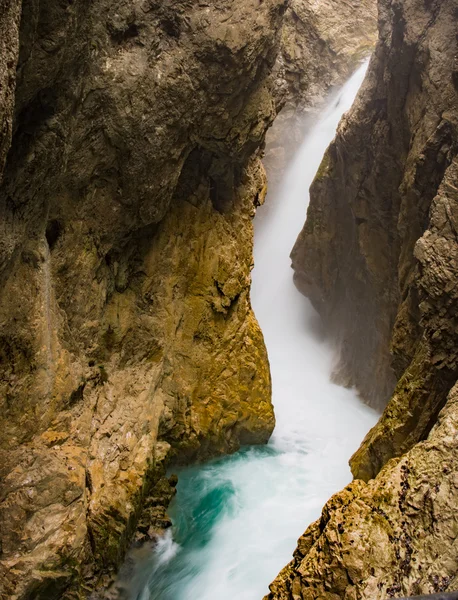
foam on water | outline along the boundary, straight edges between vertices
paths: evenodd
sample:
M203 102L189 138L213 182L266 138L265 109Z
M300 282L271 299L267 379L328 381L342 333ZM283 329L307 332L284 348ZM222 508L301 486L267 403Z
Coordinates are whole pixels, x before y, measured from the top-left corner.
M270 358L277 425L270 443L266 447L244 449L235 455L200 466L179 471L178 495L172 506L173 540L170 533L153 551L138 561L129 593L130 600L259 600L268 592L268 585L290 559L298 537L318 515L327 499L351 480L348 459L377 418L376 414L358 400L355 393L332 384L330 378L333 362L333 351L320 337L317 331L318 318L308 301L298 293L293 284L289 253L305 219L309 187L326 148L332 139L340 117L351 105L364 76L366 65L355 74L329 106L307 137L285 177L276 198L269 200L274 209L255 223L255 268L253 274L252 303L264 334Z

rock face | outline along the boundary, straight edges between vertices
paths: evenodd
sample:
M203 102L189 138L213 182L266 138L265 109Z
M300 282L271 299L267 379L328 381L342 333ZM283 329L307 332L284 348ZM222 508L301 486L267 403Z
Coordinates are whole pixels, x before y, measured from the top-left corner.
M337 136L327 153L312 188L312 198L307 221L292 253L296 284L312 299L338 343L341 353L341 380L359 389L363 397L374 406L384 407L396 383L411 364L417 364L425 350L419 340L433 338L425 305L436 291L428 289L418 245L414 253L415 244L432 225L430 208L456 152L456 80L454 76L456 44L454 33L456 18L453 4L432 2L425 8L421 2L380 2L380 40L363 89L353 109L341 123ZM441 360L439 331L433 341L435 345L432 372L441 372L440 379L449 381L441 392L442 404L453 382L454 359Z
M395 597L458 589L456 545L458 488L456 480L457 447L457 388L458 178L458 88L457 39L458 13L455 1L379 0L379 41L366 81L353 109L342 121L315 180L307 222L292 252L297 284L312 299L341 348L340 380L358 387L364 397L374 405L383 406L397 381L396 388L381 418L350 462L356 481L328 502L320 519L300 538L293 560L272 584L269 600Z
M14 107L14 97L16 78L16 67L19 49L19 37L18 32L21 10L21 4L19 0L2 0L0 3L0 182L8 150L11 142L12 132L12 119Z
M158 527L168 525L163 508L174 491L163 475L167 460L191 460L237 449L241 444L266 442L274 426L268 363L262 336L250 306L249 291L252 262L252 216L265 195L266 181L257 153L276 111L268 77L276 58L285 4L283 0L223 0L211 3L138 1L132 2L24 0L19 30L20 1L0 1L0 167L4 167L0 196L2 235L0 242L0 426L2 430L0 464L0 598L46 600L85 595L117 567L140 519Z
M344 2L340 0L291 0L285 15L282 37L282 46L274 70L278 102L282 109L267 135L266 155L263 161L269 176L269 187L275 186L294 153L302 141L307 128L312 124L330 89L344 83L356 68L363 58L369 55L375 45L377 37L377 11L376 0L352 0Z

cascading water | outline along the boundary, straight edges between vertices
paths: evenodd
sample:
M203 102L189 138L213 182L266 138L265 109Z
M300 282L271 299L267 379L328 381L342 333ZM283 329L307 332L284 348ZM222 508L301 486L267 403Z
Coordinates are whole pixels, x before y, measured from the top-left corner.
M175 530L163 539L153 552L141 550L147 556L135 558L128 578L127 597L132 600L260 600L268 591L268 585L290 559L298 537L319 514L323 505L330 496L349 482L351 477L347 461L376 419L376 414L360 402L354 392L330 383L334 352L317 332L317 315L306 299L298 293L293 284L289 253L305 218L308 189L343 112L350 107L364 76L365 65L350 80L326 110L303 144L288 172L268 213L255 224L255 268L253 274L252 303L264 334L270 358L277 423L273 437L267 446L244 449L235 455L201 466L184 469L179 473L178 493L171 510Z

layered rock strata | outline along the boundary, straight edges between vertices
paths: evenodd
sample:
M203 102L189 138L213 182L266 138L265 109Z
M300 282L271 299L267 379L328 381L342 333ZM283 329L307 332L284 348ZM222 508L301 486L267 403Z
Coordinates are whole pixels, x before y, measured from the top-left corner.
M257 153L276 109L268 78L276 57L285 5L283 0L200 3L139 1L131 2L24 0L22 7L18 0L0 2L1 92L0 167L10 146L0 191L2 238L0 242L0 426L2 430L0 464L0 597L12 600L85 597L117 567L140 521L145 531L168 525L164 510L174 488L164 477L164 466L169 459L184 461L235 450L242 444L266 442L273 428L269 368L262 336L250 306L249 292L252 257L252 216L265 195L266 181Z
M292 253L297 285L311 298L341 349L340 380L358 387L364 397L377 406L383 406L397 381L396 388L378 424L373 428L350 463L356 480L328 502L319 520L301 537L293 559L272 585L269 600L397 597L457 589L456 512L458 489L456 484L457 444L457 390L458 174L458 114L457 39L458 13L455 1L379 0L379 41L366 81L353 109L342 121L315 180L307 221Z

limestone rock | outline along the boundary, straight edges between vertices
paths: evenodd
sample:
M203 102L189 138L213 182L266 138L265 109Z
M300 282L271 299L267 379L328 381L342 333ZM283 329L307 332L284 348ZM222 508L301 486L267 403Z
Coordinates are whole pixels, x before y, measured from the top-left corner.
M19 39L18 32L21 10L21 4L20 0L1 0L0 5L0 184L1 182L1 175L5 164L6 156L10 146L12 134L12 118L14 107L14 96L16 79L15 74L16 64L18 59L19 47Z
M308 219L292 253L298 286L310 296L341 348L340 379L358 387L366 399L380 406L386 401L397 378L397 387L382 416L351 461L355 482L328 502L319 521L312 525L300 540L293 559L272 584L267 600L392 598L458 589L456 541L458 389L457 379L458 185L458 88L456 74L456 35L458 16L455 1L380 0L379 42L365 83L352 111L344 118L313 185Z
M311 202L305 226L296 243L292 255L296 283L303 292L311 298L339 347L341 362L338 378L347 385L355 385L367 402L380 408L385 406L395 386L420 351L419 344L427 327L419 307L429 292L419 283L419 262L414 255L415 244L430 227L429 210L456 152L456 90L454 77L456 46L455 34L456 18L453 2L430 2L426 8L423 3L412 0L408 3L380 2L380 39L365 82L354 107L341 122L335 141L331 144L312 187ZM446 374L455 367L437 362L442 377L450 380L441 393L442 403L454 380Z
M326 600L358 598L363 599L404 597L457 589L458 560L455 545L458 523L455 506L458 500L458 484L455 466L458 456L458 385L449 394L448 401L428 439L418 444L401 458L390 461L376 478L367 483L356 481L329 501L320 519L310 527L300 540L292 562L280 574L271 587L271 592L265 600L310 600L320 598Z
M163 510L171 494L158 494L168 461L187 461L236 450L241 444L266 442L274 426L269 368L262 335L251 309L249 295L252 260L252 217L265 196L266 180L257 152L276 111L268 77L276 58L285 6L284 0L222 0L212 3L136 1L24 0L19 35L17 27L20 3L1 2L0 48L9 47L1 57L1 117L0 168L11 136L12 93L16 84L13 135L0 190L2 237L0 244L0 426L3 432L0 444L0 598L46 600L87 595L96 586L105 584L120 562L139 522L144 531L149 517L151 527L168 525ZM19 47L16 82L12 77ZM149 498L163 498L153 507Z

